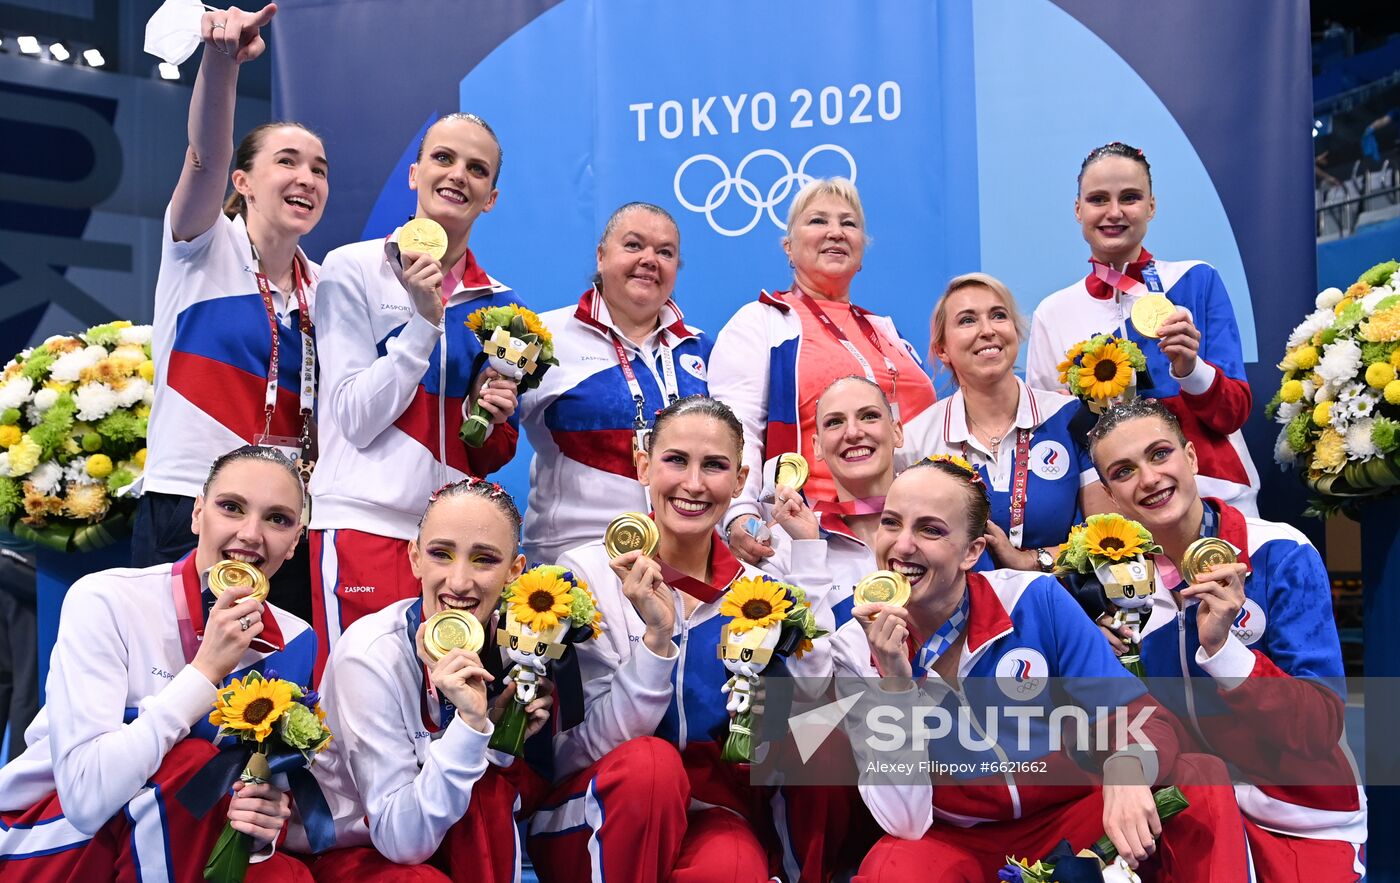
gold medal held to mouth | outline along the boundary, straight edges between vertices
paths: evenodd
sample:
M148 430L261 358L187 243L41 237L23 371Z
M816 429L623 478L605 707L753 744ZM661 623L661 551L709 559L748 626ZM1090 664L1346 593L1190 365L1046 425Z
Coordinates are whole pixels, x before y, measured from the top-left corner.
M269 583L267 577L255 566L249 563L224 558L210 568L208 575L209 588L216 598L222 595L228 589L252 586L253 592L245 597L264 602L269 594Z
M1199 576L1216 565L1236 563L1239 559L1232 546L1221 538L1207 537L1196 540L1187 547L1179 568L1181 574L1189 584L1194 584Z
M895 571L887 570L878 570L864 578L855 586L854 599L856 604L879 603L902 607L906 605L911 595L911 584L907 577Z
M1159 329L1168 317L1179 309L1168 298L1160 294L1148 294L1137 300L1132 307L1130 317L1133 325L1143 336L1156 339L1159 335Z
M797 453L789 452L779 456L775 471L775 483L789 488L795 491L800 491L810 475L809 465L804 457Z
M438 612L426 621L423 639L424 647L432 661L437 662L451 650L457 648L463 649L474 653L479 651L484 644L484 631L479 621L469 613L457 610L448 609Z
M622 514L613 520L605 530L604 539L605 548L610 557L617 557L627 552L641 550L644 555L651 556L655 551L659 542L659 533L655 524L646 514L631 512Z
M446 253L448 241L445 229L437 222L428 218L413 218L400 228L397 240L401 252L419 252L429 254L434 260L441 261Z

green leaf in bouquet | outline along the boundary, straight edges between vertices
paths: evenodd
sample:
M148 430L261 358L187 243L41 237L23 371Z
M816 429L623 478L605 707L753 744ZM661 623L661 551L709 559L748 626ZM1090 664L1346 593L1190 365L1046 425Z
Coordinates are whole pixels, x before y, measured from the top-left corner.
M1390 260L1373 266L1360 276L1360 280L1373 288L1386 284L1397 269L1400 269L1400 263L1395 260Z
M1189 802L1177 786L1170 786L1154 792L1153 797L1159 818L1163 824L1190 806ZM1111 864L1118 853L1109 837L1105 835L1094 844L1092 850L1104 860L1106 864Z
M224 828L212 850L204 868L203 877L212 883L243 883L246 877L252 846L252 838L248 835L235 830L226 822Z

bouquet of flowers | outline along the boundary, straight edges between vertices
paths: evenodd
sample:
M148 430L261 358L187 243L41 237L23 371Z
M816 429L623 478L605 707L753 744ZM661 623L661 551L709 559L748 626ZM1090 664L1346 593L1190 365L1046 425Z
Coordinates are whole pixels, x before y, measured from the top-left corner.
M1001 883L1066 883L1139 883L1139 878L1118 854L1110 839L1105 834L1090 848L1073 855L1067 841L1062 841L1050 855L1033 863L1028 860L1007 856L1007 864L998 874L997 880ZM1164 823L1190 806L1178 787L1172 786L1156 791L1153 796L1159 818Z
M1345 292L1330 287L1317 295L1315 310L1291 332L1280 368L1283 372L1281 385L1266 408L1266 415L1282 426L1275 447L1275 460L1284 468L1299 469L1313 494L1311 514L1326 514L1354 504L1360 498L1396 492L1400 485L1400 296L1400 264L1392 260L1369 269Z
M331 741L317 693L277 677L271 670L266 677L255 670L219 689L208 721L219 727L218 736L234 738L179 791L177 798L196 818L203 817L229 790L236 778L251 784L266 784L275 775L284 773L314 853L334 844L334 831L330 811L308 768ZM250 836L234 830L227 822L205 865L204 879L224 883L240 883L245 879L252 842Z
M1140 348L1132 341L1107 334L1100 334L1088 340L1077 343L1068 350L1063 361L1058 366L1060 382L1066 385L1072 394L1088 403L1093 413L1100 413L1113 405L1133 398L1139 385L1138 375L1147 370L1146 359Z
M78 336L56 336L15 356L0 373L0 526L18 536L61 552L90 550L110 544L129 527L136 501L121 494L143 473L147 420L153 398L154 364L151 359L151 327L119 321L93 327Z
M521 756L528 722L525 707L536 697L538 680L547 675L548 660L559 660L571 644L596 638L602 627L600 614L587 585L570 571L554 565L540 565L526 572L504 589L500 600L506 626L498 630L498 643L507 657L515 663L504 683L517 685L515 696L496 723L489 747L517 756Z
M754 713L752 695L759 682L759 676L775 656L801 655L812 649L814 640L827 634L817 623L805 594L800 588L765 576L740 578L731 585L722 603L719 615L731 618L721 629L719 657L732 676L721 689L730 696L725 707L731 714L728 734L721 755L723 761L737 763L751 762L754 758L752 734Z
M516 304L494 307L484 307L471 314L465 324L480 340L489 364L503 376L516 380L519 392L537 387L548 367L559 365L554 353L552 335L533 311ZM464 420L460 432L461 439L471 447L479 447L484 443L490 424L490 414L477 403L467 414L464 401Z
M1142 611L1151 606L1151 597L1155 590L1155 571L1153 563L1145 556L1163 551L1141 524L1115 513L1090 515L1084 524L1073 527L1056 561L1056 573L1092 619L1112 613L1115 627L1126 624L1136 632L1141 624ZM1129 654L1120 658L1126 667L1141 678L1143 672L1135 641L1129 641Z

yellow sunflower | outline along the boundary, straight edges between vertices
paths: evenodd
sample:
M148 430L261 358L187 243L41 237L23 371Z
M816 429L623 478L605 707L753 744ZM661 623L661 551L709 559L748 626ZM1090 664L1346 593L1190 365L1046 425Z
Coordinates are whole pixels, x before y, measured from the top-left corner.
M483 329L486 313L492 307L481 307L469 315L465 323L468 328L474 332L478 333Z
M1107 514L1090 520L1085 531L1085 542L1091 555L1106 558L1116 562L1135 557L1144 552L1144 545L1136 525L1118 514Z
M541 321L537 313L523 307L517 307L518 311L528 332L536 334L541 345L552 342L551 334Z
M731 633L742 633L754 628L770 626L782 622L792 605L788 597L784 584L759 578L746 577L735 582L727 593L721 607L720 615L732 617Z
M1068 384L1068 371L1076 362L1083 352L1085 341L1082 341L1075 344L1066 352L1064 360L1056 366L1059 373L1059 382L1062 384Z
M571 607L571 585L557 574L534 569L521 575L512 586L510 598L511 611L516 621L537 631L542 632L554 627L569 614Z
M234 730L251 731L255 740L261 742L267 738L279 718L293 703L292 685L285 681L250 677L232 680L228 686L218 692L209 720L214 725Z
M1083 361L1080 382L1088 396L1093 399L1108 399L1122 394L1131 383L1134 377L1134 372L1126 354L1122 352L1116 344L1110 343L1104 345L1097 354L1085 355Z

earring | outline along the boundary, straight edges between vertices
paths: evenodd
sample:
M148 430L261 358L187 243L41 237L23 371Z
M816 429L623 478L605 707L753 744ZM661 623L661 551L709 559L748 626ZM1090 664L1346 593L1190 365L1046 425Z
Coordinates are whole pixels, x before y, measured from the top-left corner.
M789 260L789 265L790 269L795 269L795 264L790 258Z

